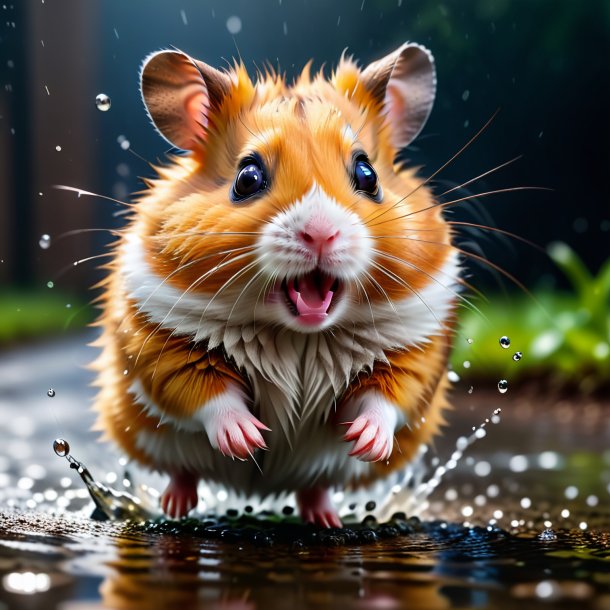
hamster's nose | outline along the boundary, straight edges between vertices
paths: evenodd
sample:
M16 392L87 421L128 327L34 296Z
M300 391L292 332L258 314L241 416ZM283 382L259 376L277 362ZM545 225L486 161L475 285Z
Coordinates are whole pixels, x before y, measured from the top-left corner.
M340 233L340 232L327 218L315 217L307 221L305 225L298 235L305 247L317 254L321 254L326 250L331 249Z

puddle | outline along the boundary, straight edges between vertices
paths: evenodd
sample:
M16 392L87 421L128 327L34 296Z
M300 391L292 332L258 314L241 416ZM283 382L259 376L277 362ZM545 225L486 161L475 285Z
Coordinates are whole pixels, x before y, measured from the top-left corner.
M538 607L600 610L610 607L610 427L606 416L608 404L585 400L572 401L528 396L515 386L504 396L493 386L470 393L464 382L456 382L448 430L425 455L429 474L412 484L412 499L426 482L438 481L422 495L420 505L403 505L406 515L379 514L382 524L371 517L325 533L299 524L294 515L243 514L245 506L230 506L231 499L223 497L229 516L139 525L90 519L94 506L80 478L89 476L53 453L53 439L63 437L70 440L71 454L82 460L106 487L133 494L136 483L123 476L125 466L87 431L92 418L86 407L88 374L73 364L89 360L85 337L54 348L66 361L55 361L50 374L35 383L19 371L50 360L45 348L0 357L0 375L13 381L0 392L0 430L5 441L0 448L0 610L11 608L240 608L475 608L504 609ZM28 407L28 418L15 414L10 405L18 396ZM388 510L400 511L401 495L397 493ZM495 410L501 409L501 423L490 421ZM476 432L487 418L485 433ZM416 512L422 520L408 519ZM46 396L52 386L56 396Z

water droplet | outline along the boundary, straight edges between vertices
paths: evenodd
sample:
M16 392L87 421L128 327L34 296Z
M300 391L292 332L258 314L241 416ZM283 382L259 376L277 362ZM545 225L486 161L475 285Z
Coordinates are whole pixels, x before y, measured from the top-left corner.
M62 148L60 145L56 145L55 149L57 149L55 150L59 152L63 149Z
M239 33L242 28L242 21L238 16L232 15L227 19L226 24L227 29L229 33L234 35Z
M510 345L510 340L508 336L502 336L501 338L500 336L499 342L502 348L507 349Z
M124 376L125 374L125 376L129 374L129 370L128 369L124 369L123 374Z
M54 282L52 281L48 281L46 285L50 289L54 287Z
M128 150L130 147L130 141L123 135L119 135L117 138L117 142L118 142L122 150Z
M70 451L70 447L68 442L63 439L59 438L54 440L53 445L54 452L60 457L66 457Z
M473 385L472 387L471 385L470 388L468 390L468 394L472 394L474 389Z
M503 394L507 392L508 388L508 384L507 380L503 379L498 382L498 388L499 392Z
M518 361L522 359L522 352L515 352L512 357L514 361Z
M471 344L475 341L471 338L467 338L466 340L468 344Z
M103 93L101 93L96 96L95 100L96 106L100 111L105 112L109 110L111 106L111 100L109 96Z
M51 244L51 239L49 235L47 234L42 234L39 240L39 244L40 248L45 249L45 250L49 248Z
M463 363L463 367L469 369L471 365L470 361L466 360Z
M467 101L468 100L470 95L470 91L469 90L465 90L462 94L462 99L463 101Z
M447 376L449 381L455 383L460 381L460 377L459 376L455 371L451 370L447 372Z
M52 398L53 397L56 395L55 390L53 388L49 388L47 392L47 396Z

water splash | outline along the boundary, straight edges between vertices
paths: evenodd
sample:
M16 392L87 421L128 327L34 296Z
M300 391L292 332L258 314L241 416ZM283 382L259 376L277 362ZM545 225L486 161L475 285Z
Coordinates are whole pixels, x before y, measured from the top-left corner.
M144 521L159 516L159 511L154 509L146 500L124 491L118 491L94 479L87 467L71 455L69 443L65 439L57 438L53 444L54 452L60 457L65 457L71 466L79 475L96 507L92 517L101 520L127 520Z

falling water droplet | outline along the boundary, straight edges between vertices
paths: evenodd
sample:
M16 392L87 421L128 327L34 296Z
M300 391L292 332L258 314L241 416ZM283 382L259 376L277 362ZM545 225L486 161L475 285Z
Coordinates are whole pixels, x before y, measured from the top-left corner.
M70 451L70 447L68 442L63 439L59 438L54 440L53 445L54 452L60 457L66 457Z
M512 358L513 358L514 361L518 361L522 359L522 352L515 352Z
M51 244L51 239L49 235L47 234L42 234L39 240L39 244L40 248L45 249L45 250L49 248Z
M63 148L59 145L58 144L55 148L57 152L60 152L62 149Z
M55 396L55 390L53 388L49 388L47 392L47 396L52 398L53 397Z
M507 349L510 345L510 338L507 336L502 336L501 338L500 336L499 342L502 348Z
M228 18L226 22L226 27L230 34L236 34L240 32L242 28L242 23L241 19L237 16L233 15Z
M450 369L447 373L447 377L450 382L455 383L459 382L460 381L460 377L455 371L451 370Z
M468 394L472 394L474 389L473 386L470 386L469 390L468 388Z
M100 111L105 112L109 110L111 106L111 100L109 96L103 93L101 93L96 96L95 100L96 106Z
M50 289L54 287L54 282L52 281L48 281L46 285Z
M471 344L475 341L471 338L468 338L466 339L468 344Z
M498 388L499 392L503 394L507 392L508 388L508 384L507 380L503 379L498 382Z

